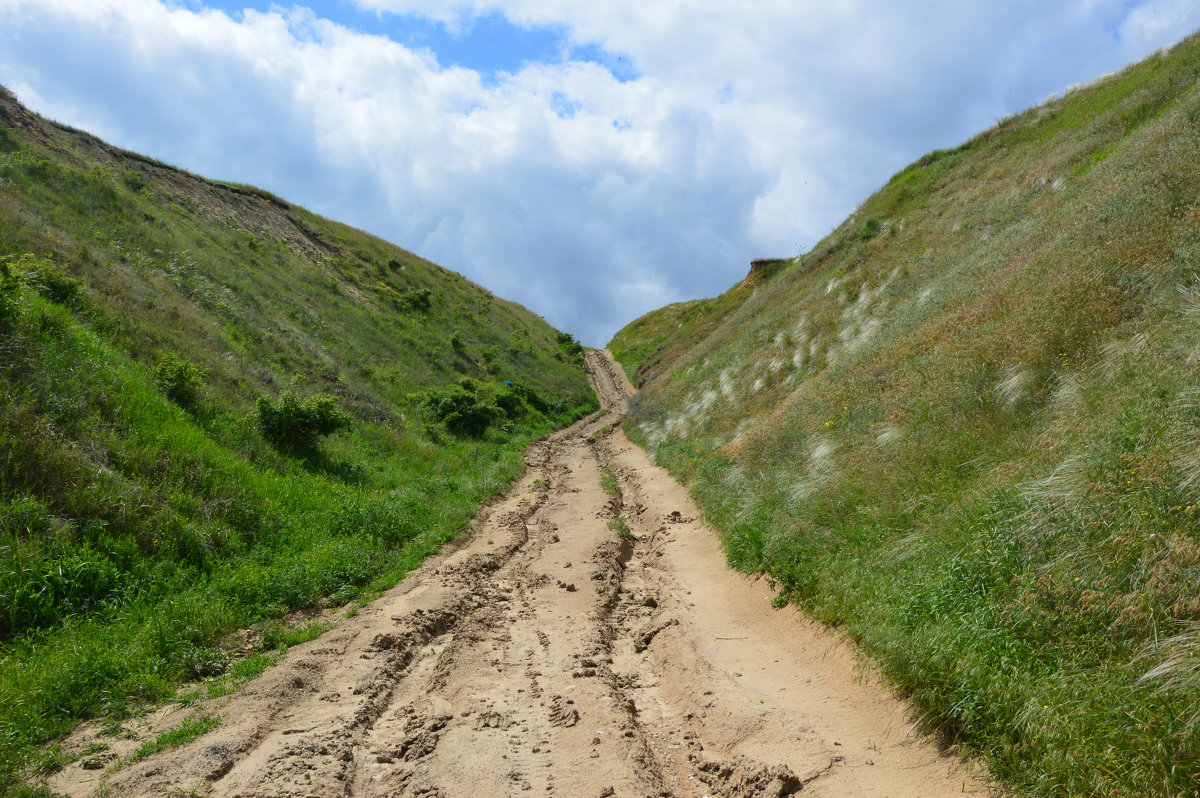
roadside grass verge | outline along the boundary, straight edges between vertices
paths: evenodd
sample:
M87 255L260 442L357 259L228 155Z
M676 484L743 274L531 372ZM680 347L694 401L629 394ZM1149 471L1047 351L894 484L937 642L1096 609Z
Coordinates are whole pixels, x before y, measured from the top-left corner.
M622 515L614 518L608 522L608 527L619 535L618 536L624 540L631 541L635 540L635 536L628 524L627 519Z
M151 755L173 748L179 747L220 726L220 718L214 715L196 715L186 719L178 726L161 732L153 740L149 740L133 752L127 759L119 763L121 767L133 764Z

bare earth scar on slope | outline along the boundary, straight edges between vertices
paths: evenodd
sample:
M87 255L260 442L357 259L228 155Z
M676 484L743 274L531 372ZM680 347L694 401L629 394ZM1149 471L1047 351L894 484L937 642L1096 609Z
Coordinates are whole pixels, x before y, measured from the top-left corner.
M504 498L481 512L464 546L428 561L388 594L319 639L295 648L241 693L208 702L200 711L220 714L222 726L179 749L160 753L111 774L69 768L51 786L74 795L91 795L105 783L112 796L159 796L173 792L233 798L415 796L434 798L535 795L594 798L660 796L948 796L991 794L985 782L911 730L904 704L857 666L852 646L789 609L772 610L767 586L728 570L715 532L701 522L687 491L626 440L619 427L631 388L607 353L589 352L588 368L605 410L530 447L526 474ZM603 467L615 473L621 490L611 495L600 487ZM609 526L620 516L629 527L624 536Z

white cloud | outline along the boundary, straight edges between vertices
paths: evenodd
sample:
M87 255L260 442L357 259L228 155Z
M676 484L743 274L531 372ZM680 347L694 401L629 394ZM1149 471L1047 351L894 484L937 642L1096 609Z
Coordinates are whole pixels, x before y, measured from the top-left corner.
M790 254L810 245L892 172L925 150L958 142L1010 111L1174 41L1200 22L1191 2L1152 0L1129 9L1123 0L965 4L956 0L757 3L749 7L703 0L672 3L476 0L456 5L434 0L357 0L364 9L422 14L461 27L480 16L498 12L517 25L562 25L573 42L631 58L639 76L623 82L595 62L532 63L514 73L491 76L439 65L433 54L339 26L301 9L248 12L238 19L149 0L0 0L0 79L37 109L127 146L206 174L256 184L379 234L461 272L597 345L627 320L666 302L721 291L739 278L751 257Z
M1119 28L1121 40L1135 53L1140 54L1144 51L1169 45L1179 38L1179 31L1186 31L1200 26L1200 6L1192 0L1154 0L1132 9Z

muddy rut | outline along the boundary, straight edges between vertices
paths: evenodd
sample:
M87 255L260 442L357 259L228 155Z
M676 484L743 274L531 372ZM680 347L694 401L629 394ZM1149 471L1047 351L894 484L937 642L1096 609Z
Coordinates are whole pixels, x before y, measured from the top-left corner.
M52 787L76 795L153 796L180 794L256 798L544 796L935 796L991 794L985 783L912 729L905 707L856 662L851 646L788 609L772 610L768 587L726 568L715 531L703 524L685 490L624 438L619 426L631 392L623 373L606 353L589 352L587 366L605 409L529 448L526 473L506 496L481 512L463 545L428 561L388 594L312 643L301 645L239 693L160 718L163 727L199 710L221 716L221 726L189 744L108 773L67 768ZM603 468L614 474L617 490L602 487Z

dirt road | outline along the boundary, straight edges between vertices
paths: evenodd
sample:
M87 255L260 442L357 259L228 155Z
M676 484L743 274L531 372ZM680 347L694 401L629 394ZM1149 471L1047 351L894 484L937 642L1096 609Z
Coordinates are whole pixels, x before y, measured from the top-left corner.
M623 374L605 353L592 352L587 363L605 410L536 444L527 453L528 471L509 494L480 514L471 537L457 550L430 560L391 592L319 639L298 647L241 692L196 710L220 714L222 725L195 741L102 776L69 769L54 787L88 796L104 783L113 796L210 795L246 798L418 796L446 798L537 795L592 798L611 796L949 796L990 794L958 761L912 733L904 705L860 670L850 646L789 609L771 610L769 589L726 568L716 534L702 523L686 491L627 441L618 427L630 392Z

